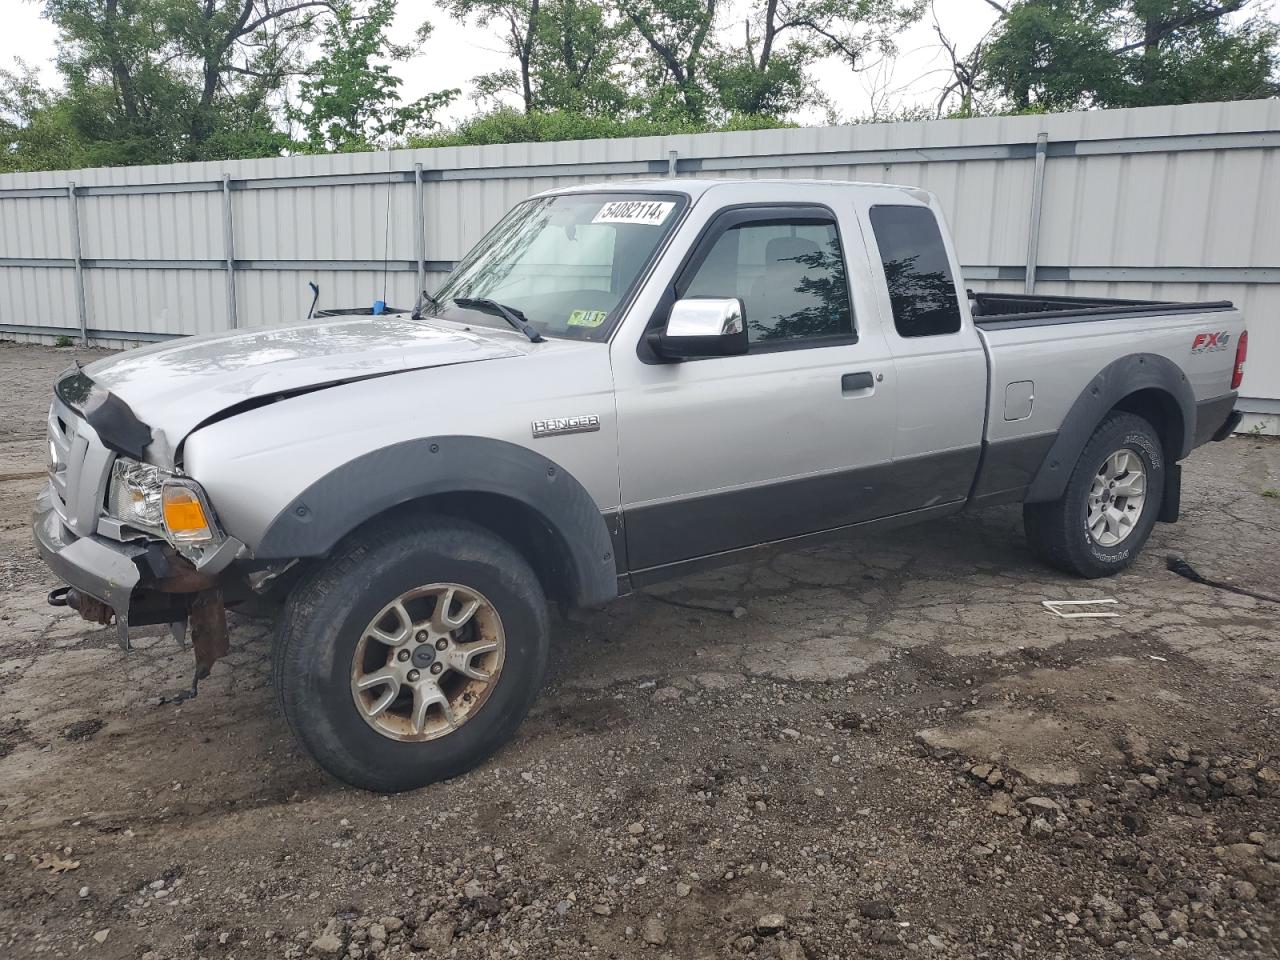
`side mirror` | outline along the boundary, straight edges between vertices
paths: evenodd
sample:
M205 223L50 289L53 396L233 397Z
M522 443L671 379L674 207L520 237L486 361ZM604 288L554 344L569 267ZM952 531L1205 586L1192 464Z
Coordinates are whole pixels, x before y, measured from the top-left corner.
M749 345L742 300L735 298L719 299L685 299L674 302L664 329L649 334L649 343L656 353L663 358L676 360L694 358L739 355L747 353Z

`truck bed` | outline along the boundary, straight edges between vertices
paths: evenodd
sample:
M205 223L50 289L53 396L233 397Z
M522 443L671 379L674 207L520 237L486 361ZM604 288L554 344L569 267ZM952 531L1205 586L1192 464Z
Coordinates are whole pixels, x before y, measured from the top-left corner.
M1165 437L1171 461L1175 462L1217 433L1230 416L1236 396L1231 384L1238 340L1244 329L1243 316L1227 302L1180 303L1021 295L978 294L972 299L982 312L973 318L987 353L990 374L984 464L972 498L978 504L1022 500L1061 432L1075 430L1080 446L1104 414L1130 393L1156 389L1178 400L1177 428ZM1166 419L1150 396L1133 400L1127 408L1157 423ZM1086 412L1073 421L1077 408Z
M1182 302L975 292L970 290L968 294L975 324L984 329L999 329L1137 317L1153 314L1182 314L1232 310L1234 305L1229 301Z

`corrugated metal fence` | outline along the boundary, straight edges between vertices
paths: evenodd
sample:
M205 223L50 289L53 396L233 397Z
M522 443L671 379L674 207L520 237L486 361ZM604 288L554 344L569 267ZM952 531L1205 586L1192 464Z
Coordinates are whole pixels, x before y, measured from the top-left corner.
M1280 413L1280 100L1020 117L409 151L7 175L0 176L0 336L44 339L61 334L112 344L288 321L305 314L311 279L320 284L322 306L366 305L377 299L408 305L420 283L432 289L476 240L515 202L542 189L597 180L660 176L826 178L918 184L941 195L969 284L978 288L1141 298L1234 300L1249 314L1251 358L1244 391L1258 413Z

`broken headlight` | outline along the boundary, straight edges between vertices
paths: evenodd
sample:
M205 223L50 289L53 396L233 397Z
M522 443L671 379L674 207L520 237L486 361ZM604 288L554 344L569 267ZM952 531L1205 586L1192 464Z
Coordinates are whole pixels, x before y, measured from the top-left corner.
M171 475L159 467L120 457L113 464L107 507L108 514L115 519L137 529L163 536L164 519L162 505L163 482Z
M198 555L200 549L223 539L203 491L194 481L155 466L119 457L113 466L108 502L108 515L130 527L165 538L182 553L190 557Z

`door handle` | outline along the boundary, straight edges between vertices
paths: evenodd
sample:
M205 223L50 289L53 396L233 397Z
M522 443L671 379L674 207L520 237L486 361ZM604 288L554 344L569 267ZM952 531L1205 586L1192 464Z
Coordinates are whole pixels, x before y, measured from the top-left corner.
M864 372L848 373L843 375L841 381L842 392L849 393L873 389L875 380L871 372L863 371Z

